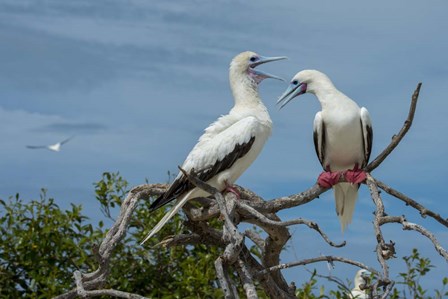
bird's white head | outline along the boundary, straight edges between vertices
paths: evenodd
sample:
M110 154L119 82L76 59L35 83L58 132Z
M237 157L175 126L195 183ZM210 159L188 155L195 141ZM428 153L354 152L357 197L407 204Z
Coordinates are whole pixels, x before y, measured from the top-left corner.
M265 57L258 54L250 51L246 51L239 54L232 59L230 66L230 76L236 78L241 77L246 77L252 81L257 84L266 78L272 78L280 80L284 80L283 79L274 75L263 72L255 69L259 65L269 62L285 59L287 57Z
M265 57L251 51L247 51L241 53L234 57L230 64L229 77L231 88L235 98L236 99L247 96L247 92L253 93L257 91L259 82L267 78L271 78L281 80L283 79L274 75L255 69L258 66L265 63L285 59L287 57Z
M354 284L355 288L359 288L359 286L366 283L367 281L367 279L371 274L372 273L365 269L362 269L358 270L355 276L354 280Z
M328 88L334 88L332 83L328 76L321 72L316 70L304 70L299 72L292 78L288 87L284 93L280 97L277 102L277 104L280 104L280 108L284 107L288 103L294 98L306 93L310 93L315 94L318 90L322 90Z

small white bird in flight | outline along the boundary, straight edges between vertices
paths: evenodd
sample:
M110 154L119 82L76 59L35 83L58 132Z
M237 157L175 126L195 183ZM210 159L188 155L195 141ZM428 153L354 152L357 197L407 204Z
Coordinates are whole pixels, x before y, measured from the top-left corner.
M352 100L337 89L326 75L316 70L304 70L294 76L289 86L277 103L283 107L294 98L305 93L315 94L320 103L322 110L316 114L314 121L314 142L316 153L324 171L318 178L318 185L327 188L333 187L336 204L336 210L343 231L351 221L358 193L359 184L366 179L366 174L362 169L368 164L372 146L373 134L370 116L366 108L361 108ZM337 183L342 175L348 183Z
M272 127L272 122L266 108L262 102L258 92L258 85L263 79L268 78L282 79L255 69L259 65L269 62L283 59L287 57L264 57L249 51L238 54L231 62L229 72L230 85L234 99L234 106L227 115L223 115L207 128L184 162L182 168L188 173L194 170L195 174L202 180L221 191L226 190L237 194L236 190L232 189L232 185L257 157L271 133ZM150 207L151 212L176 199L176 204L159 222L151 231L143 241L142 244L158 232L173 215L190 199L200 197L208 196L209 194L191 184L182 172L180 172L167 191L155 200Z
M62 141L55 144L49 145L37 146L33 146L27 145L26 147L30 149L47 149L52 151L59 152L61 149L62 145L63 145L72 139L74 136L71 137L66 139Z

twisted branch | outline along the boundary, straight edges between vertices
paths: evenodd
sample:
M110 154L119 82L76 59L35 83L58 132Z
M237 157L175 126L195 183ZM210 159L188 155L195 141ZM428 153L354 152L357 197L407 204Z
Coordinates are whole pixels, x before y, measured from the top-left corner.
M231 193L224 197L219 191L196 178L194 173L184 173L195 186L213 195L214 199L208 198L197 199L201 204L200 208L188 203L183 208L189 220L184 223L193 233L172 236L159 243L160 246L172 246L188 244L212 244L220 247L224 250L222 255L214 262L220 284L225 293L225 298L237 298L238 294L233 280L228 273L237 271L247 298L257 298L256 280L270 298L294 298L294 286L287 284L280 270L287 268L321 262L340 262L366 269L380 277L371 289L375 290L381 286L385 287L381 298L386 298L394 286L394 282L390 280L387 260L395 254L394 242L386 243L380 226L390 223L400 223L404 230L415 230L430 240L439 254L448 260L448 253L440 244L433 234L420 225L407 222L404 216L387 216L378 188L383 190L419 211L422 217L429 216L448 228L448 219L444 218L403 194L389 187L369 174L366 183L368 185L375 208L374 226L377 243L376 253L382 269L382 274L361 262L338 256L322 256L289 263L280 264L280 254L290 236L287 226L298 224L303 224L318 232L329 245L335 247L342 247L346 243L334 244L315 222L300 218L282 222L275 212L309 203L328 190L316 184L303 192L266 201L251 191L238 186L241 196L240 202ZM76 270L74 274L76 288L55 298L92 297L106 295L124 298L145 298L145 297L115 290L101 289L109 274L111 256L115 248L125 235L130 219L139 199L160 195L166 190L166 185L162 184L136 186L129 192L121 207L120 215L106 236L96 252L99 265L96 271L84 274ZM412 95L408 116L398 134L393 136L390 143L364 170L370 172L379 166L398 145L412 125L421 86L420 82ZM265 238L253 230L247 230L243 233L238 232L237 225L241 222L252 223L264 230L269 235ZM261 249L262 257L260 261L254 257L244 243L245 235L249 238ZM217 217L222 215L224 222L222 231L208 226L207 220Z

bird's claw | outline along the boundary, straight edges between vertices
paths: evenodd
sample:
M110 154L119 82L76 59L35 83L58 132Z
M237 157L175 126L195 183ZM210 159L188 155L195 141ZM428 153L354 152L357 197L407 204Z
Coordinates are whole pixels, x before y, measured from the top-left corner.
M231 184L228 183L230 182L225 181L225 187L224 192L229 192L234 193L238 200L239 199L241 198L241 195L239 191Z
M226 186L225 191L225 192L229 192L235 194L235 195L237 198L238 199L242 198L241 197L240 192L235 188L231 186Z
M345 171L344 175L347 182L349 182L355 184L359 184L365 181L367 177L366 172L362 170L356 168L354 169Z
M340 172L336 171L337 172L323 171L319 176L317 182L321 187L326 188L330 188L339 182L339 181L341 174Z

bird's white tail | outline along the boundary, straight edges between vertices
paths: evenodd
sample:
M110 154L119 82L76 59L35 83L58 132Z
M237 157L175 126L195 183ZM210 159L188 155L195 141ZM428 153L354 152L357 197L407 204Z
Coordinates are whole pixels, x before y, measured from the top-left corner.
M194 190L195 189L192 190L182 197L182 199L177 201L174 207L166 214L164 216L150 232L147 236L140 244L141 245L143 244L154 235L158 232L159 232L162 227L177 213L180 208L182 208L189 198L189 197Z
M351 223L356 201L358 196L358 188L359 188L357 184L347 183L338 183L333 187L336 204L336 210L341 226L342 233L350 222Z

